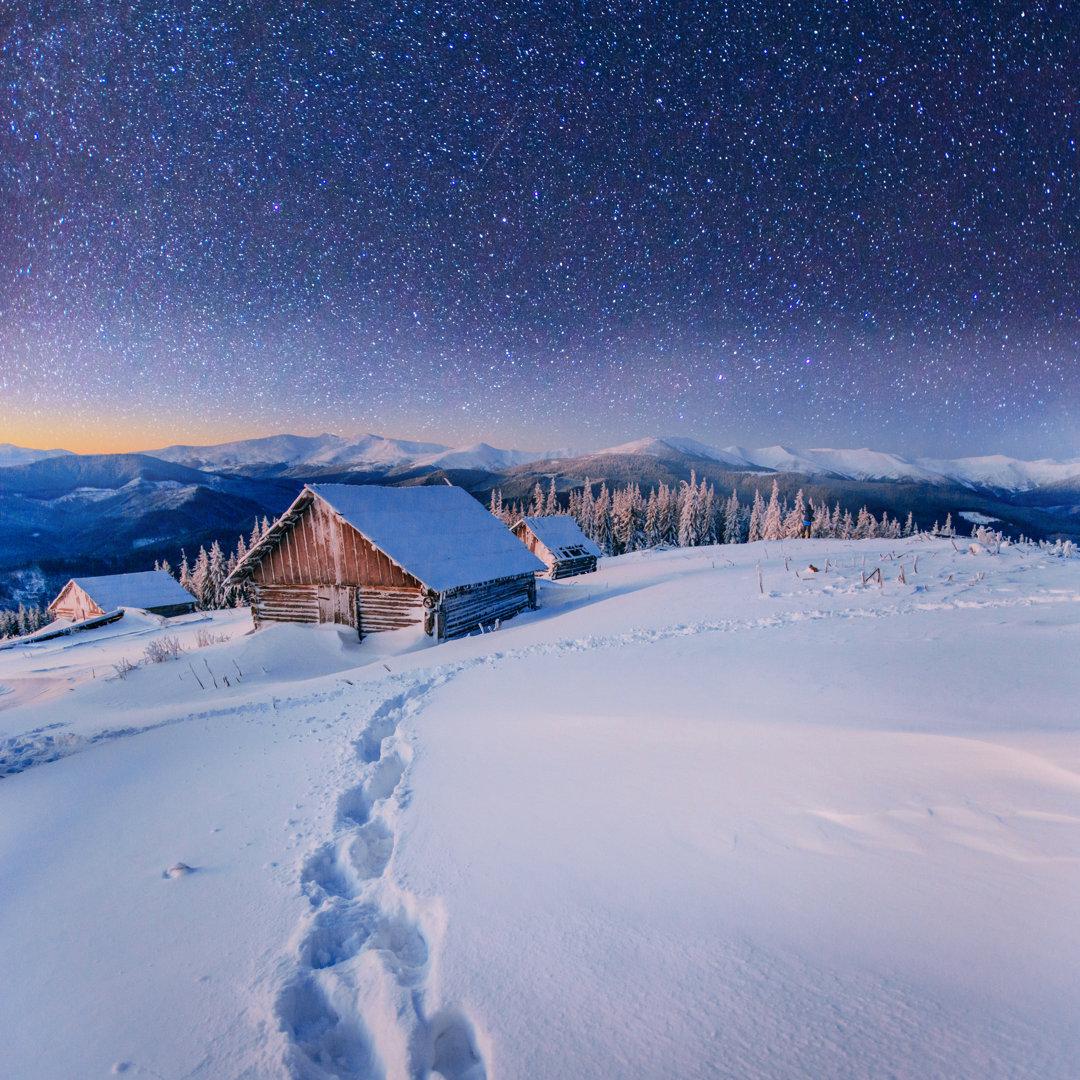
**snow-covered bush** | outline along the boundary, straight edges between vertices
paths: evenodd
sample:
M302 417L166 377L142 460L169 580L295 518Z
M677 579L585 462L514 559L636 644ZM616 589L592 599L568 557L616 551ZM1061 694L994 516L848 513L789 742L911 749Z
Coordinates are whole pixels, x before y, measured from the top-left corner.
M170 635L165 636L151 640L144 652L144 659L149 663L158 663L177 658L184 650L178 638Z

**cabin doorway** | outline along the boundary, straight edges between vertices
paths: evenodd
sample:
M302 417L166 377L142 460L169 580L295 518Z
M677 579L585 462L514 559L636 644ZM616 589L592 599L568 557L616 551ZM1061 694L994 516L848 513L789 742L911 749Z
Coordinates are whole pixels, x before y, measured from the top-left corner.
M319 622L343 625L356 626L357 622L353 599L351 595L352 590L344 586L334 586L318 585Z

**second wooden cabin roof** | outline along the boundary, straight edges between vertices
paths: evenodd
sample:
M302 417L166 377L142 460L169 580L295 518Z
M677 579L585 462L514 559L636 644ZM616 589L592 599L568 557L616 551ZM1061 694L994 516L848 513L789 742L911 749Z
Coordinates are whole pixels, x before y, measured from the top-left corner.
M580 557L584 554L599 557L602 553L595 543L584 535L574 518L568 515L538 517L523 517L519 524L524 524L557 560Z
M254 546L230 577L231 582L247 577L316 496L324 501L338 516L427 588L439 592L507 577L532 574L546 568L511 532L463 489L447 486L424 486L405 488L333 484L309 484L260 542Z
M195 603L195 597L180 585L166 570L148 571L114 575L72 578L49 607L55 606L72 584L78 587L106 613L121 607L141 608L164 607Z

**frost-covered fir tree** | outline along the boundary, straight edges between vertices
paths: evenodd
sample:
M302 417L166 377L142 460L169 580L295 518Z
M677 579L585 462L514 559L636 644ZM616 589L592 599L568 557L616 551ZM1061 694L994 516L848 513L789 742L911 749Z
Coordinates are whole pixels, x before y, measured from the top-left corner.
M555 516L560 513L556 485L555 477L552 475L544 507L544 516Z
M696 484L696 478L693 473L690 484L685 483L679 494L678 546L683 547L690 547L695 546L699 543L698 528L698 492Z
M658 506L658 500L655 488L651 489L649 495L646 506L643 529L643 542L648 549L659 545Z
M591 540L596 541L595 530L595 503L590 480L586 477L582 493L579 511L580 515L578 523L583 533Z
M748 542L754 542L762 539L762 535L765 512L765 506L763 498L759 489L755 489L755 493L750 516L748 530Z
M740 507L736 489L734 487L731 496L726 500L724 512L723 542L729 544L739 543L741 539Z
M774 479L769 502L762 523L762 540L778 540L782 538L782 509L779 496L778 481Z
M179 571L179 583L188 591L195 595L195 590L192 578L192 573L185 553L182 549L181 554L181 561Z
M544 515L545 499L545 494L538 480L534 487L532 498L528 511L528 516L535 517L540 517Z
M913 536L915 532L915 527L913 517L913 512L910 510L903 528L903 534L904 538Z
M594 540L605 554L611 554L612 550L611 519L611 496L605 480L601 485L601 489L594 503Z
M786 516L784 522L784 537L789 538L797 538L803 535L804 522L809 517L803 491L800 487L797 493L793 507Z

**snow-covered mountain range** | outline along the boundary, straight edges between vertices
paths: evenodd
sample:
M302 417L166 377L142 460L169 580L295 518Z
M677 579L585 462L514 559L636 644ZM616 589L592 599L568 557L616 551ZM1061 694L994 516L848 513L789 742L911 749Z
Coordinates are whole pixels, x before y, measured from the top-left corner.
M575 452L567 449L530 451L496 448L482 442L462 447L397 439L371 434L346 437L330 434L314 436L279 435L208 446L176 445L157 450L146 451L147 455L195 468L221 472L272 471L281 472L307 468L361 469L374 471L398 468L447 468L497 471L533 461L574 456Z
M946 483L1004 491L1021 492L1080 479L1080 458L1063 461L1048 459L1025 461L999 455L953 459L909 458L870 449L794 449L779 445L755 449L733 446L720 449L689 439L673 437L652 437L601 450L596 454L643 455L665 458L674 454L709 459L738 470L763 470L864 481L907 481L925 483Z
M781 472L852 481L891 481L944 484L1017 493L1080 481L1080 458L1026 461L1002 455L948 459L904 456L870 449L792 448L781 445L753 448L734 445L719 448L685 437L650 437L588 452L566 448L536 450L500 449L483 442L459 447L391 438L369 433L350 437L331 434L308 436L284 434L206 446L176 445L141 452L145 456L203 472L230 475L297 476L306 474L362 472L380 474L413 470L475 470L494 473L533 463L619 456L662 459L701 459L739 472ZM0 443L0 468L23 465L68 454L62 450L34 450Z

